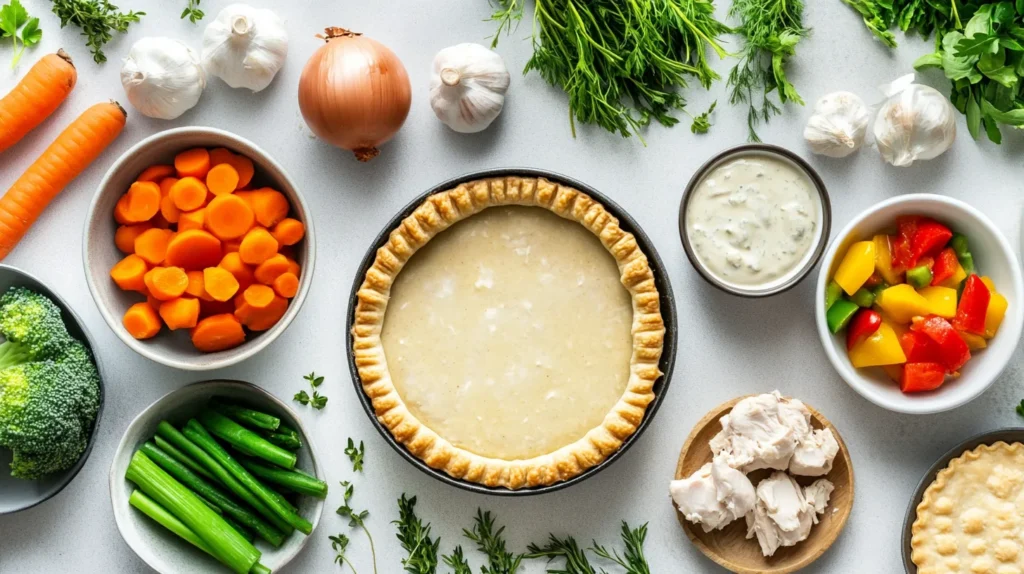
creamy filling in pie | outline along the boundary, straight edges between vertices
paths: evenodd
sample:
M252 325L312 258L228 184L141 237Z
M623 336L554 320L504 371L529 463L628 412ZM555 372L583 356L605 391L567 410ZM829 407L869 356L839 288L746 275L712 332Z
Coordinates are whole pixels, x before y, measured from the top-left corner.
M538 207L502 206L489 208L446 229L417 251L394 280L380 337L393 383L409 410L421 422L459 448L486 457L514 460L550 453L583 437L590 430L599 426L624 393L630 375L632 304L614 259L597 237L583 226Z

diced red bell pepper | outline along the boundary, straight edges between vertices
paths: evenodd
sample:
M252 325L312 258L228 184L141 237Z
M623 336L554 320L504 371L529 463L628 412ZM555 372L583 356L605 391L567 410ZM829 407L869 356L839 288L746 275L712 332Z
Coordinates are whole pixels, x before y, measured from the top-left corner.
M851 349L858 343L875 333L880 328L882 321L880 314L874 310L868 309L861 309L853 318L847 327L847 351Z
M991 297L991 293L988 288L976 274L972 274L967 279L958 306L956 315L953 321L953 325L955 329L978 335L984 335L987 311Z
M936 286L940 285L955 274L958 266L959 265L955 250L951 247L947 247L939 253L932 268L933 275L932 286Z
M947 227L933 220L925 219L918 222L916 228L911 244L912 259L913 266L918 265L917 260L922 257L937 254L941 249L947 245L952 236L952 231Z
M941 349L936 342L922 332L916 331L907 331L900 336L900 343L906 357L908 363L943 363Z
M900 382L900 388L902 392L907 393L920 392L933 390L942 385L945 379L945 374L944 365L937 363L919 362L917 363L907 363L904 367L903 373Z
M942 318L934 315L930 315L924 318L915 317L911 329L926 335L939 346L941 362L945 366L948 373L953 373L960 369L970 358L970 351L968 346L949 322Z

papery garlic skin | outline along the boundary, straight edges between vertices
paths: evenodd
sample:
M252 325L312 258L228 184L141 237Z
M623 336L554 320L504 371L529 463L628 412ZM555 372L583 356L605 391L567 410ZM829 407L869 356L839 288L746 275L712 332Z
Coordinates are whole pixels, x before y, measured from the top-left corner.
M500 55L482 45L471 43L464 43L443 49L434 58L430 86L430 104L437 118L454 131L462 133L475 133L486 129L498 116L502 110L506 93L510 83L510 75Z
M220 78L232 88L247 88L255 92L265 89L272 81L285 62L288 50L288 40L283 21L272 10L255 8L242 4L233 4L224 8L206 28L203 39L202 62L209 73Z
M874 120L873 131L877 147L884 160L895 166L910 166L915 160L930 160L940 155L952 145L956 134L955 110L947 97L931 87L913 83L914 75L910 74L883 88L888 99L881 105Z
M861 98L851 92L839 91L821 97L816 103L804 131L804 137L813 153L835 158L845 157L857 151L863 143L870 117L867 107Z
M136 42L123 60L121 71L121 81L129 102L145 116L168 120L177 118L197 104L206 85L206 77L198 56L188 46L174 39L163 37L145 37Z

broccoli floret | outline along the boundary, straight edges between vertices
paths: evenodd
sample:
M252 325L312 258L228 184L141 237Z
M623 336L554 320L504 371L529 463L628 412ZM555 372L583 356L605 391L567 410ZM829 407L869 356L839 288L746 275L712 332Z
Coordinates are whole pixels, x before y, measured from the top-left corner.
M9 339L0 345L0 445L13 449L12 476L32 479L73 466L84 452L99 405L99 378L97 369L87 348L68 334L60 317L60 311L49 299L23 288L13 288L0 298L0 331ZM54 319L61 321L58 326L53 323Z

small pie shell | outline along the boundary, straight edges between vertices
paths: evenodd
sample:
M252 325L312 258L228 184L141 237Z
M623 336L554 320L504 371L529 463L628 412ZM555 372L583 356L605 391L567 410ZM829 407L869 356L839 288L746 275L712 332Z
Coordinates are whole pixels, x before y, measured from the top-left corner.
M655 398L653 386L662 373L658 367L664 344L665 329L657 287L647 258L632 235L620 228L619 221L594 199L578 190L537 177L500 177L470 181L430 196L392 231L386 244L380 248L359 289L352 330L354 359L364 392L371 398L376 417L404 447L431 467L442 470L452 477L488 486L516 489L549 485L572 478L603 461L621 447L624 441L638 429L649 403ZM566 219L577 222L595 234L616 260L622 283L630 293L633 309L630 373L625 392L600 425L587 432L585 436L552 452L527 459L508 460L484 457L455 446L418 420L407 408L392 381L380 336L391 288L406 262L433 237L457 222L490 207L505 205L542 207Z

